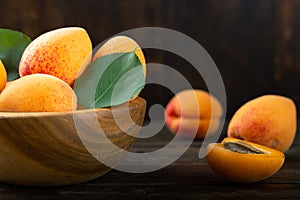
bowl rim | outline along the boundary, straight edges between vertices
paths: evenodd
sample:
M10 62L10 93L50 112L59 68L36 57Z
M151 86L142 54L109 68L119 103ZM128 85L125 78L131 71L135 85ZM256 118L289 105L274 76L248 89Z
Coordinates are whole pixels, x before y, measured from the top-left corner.
M142 104L146 102L145 99L144 99L140 97L134 98L136 99L131 100L119 105L111 107L99 108L95 108L79 109L71 111L57 112L59 111L51 112L14 112L4 111L0 111L0 119L9 118L18 118L35 117L60 116L70 115L79 114L98 113L103 112L109 112L116 109L117 110L119 110L124 109L125 105L129 105L126 107L131 107L130 105ZM132 104L135 102L139 102L140 103Z

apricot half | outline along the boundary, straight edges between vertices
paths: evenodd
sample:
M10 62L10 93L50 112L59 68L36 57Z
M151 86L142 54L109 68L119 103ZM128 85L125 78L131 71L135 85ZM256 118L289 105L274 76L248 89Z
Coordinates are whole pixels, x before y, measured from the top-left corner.
M245 183L249 183L254 182L261 181L270 177L276 173L282 166L284 162L285 158L284 154L280 151L274 149L250 142L245 141L233 138L226 138L220 143L212 143L207 146L207 154L206 159L209 165L215 173L230 181Z
M294 102L290 98L278 95L264 95L249 101L239 108L233 116L229 123L227 133L228 137L232 137L252 142L273 148L284 152L288 150L293 143L296 132L297 121L296 112L296 107Z
M166 125L172 132L176 134L180 130L184 135L188 137L192 135L196 132L196 138L203 139L207 135L213 134L219 126L219 122L223 112L223 109L219 101L213 96L207 92L203 90L193 89L188 89L190 90L185 90L178 93L169 101L166 107L165 114L166 121Z

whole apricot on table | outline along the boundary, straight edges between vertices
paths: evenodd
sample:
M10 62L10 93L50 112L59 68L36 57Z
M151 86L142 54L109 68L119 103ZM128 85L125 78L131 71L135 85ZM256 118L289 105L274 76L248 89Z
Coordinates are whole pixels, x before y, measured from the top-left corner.
M205 136L213 134L218 128L220 119L223 113L223 108L219 101L214 96L203 90L194 89L190 89L179 92L175 95L168 103L165 110L166 126L170 129L172 133L177 133L179 130L185 136L190 137L196 133L195 137L202 140Z
M45 74L34 74L25 76L13 81L10 85L3 90L0 96L0 111L19 112L60 112L76 110L77 106L77 98L74 92L71 87L67 83L60 79L54 76Z
M1 60L0 61L0 92L5 88L7 80L7 75L6 70Z
M19 66L19 73L21 77L31 74L41 73L44 74L49 74L57 77L63 80L70 85L74 85L74 80L81 75L91 61L92 48L92 44L88 34L85 29L78 27L67 27L50 31L43 34L38 37L31 42L24 51Z
M135 53L138 57L143 67L143 72L146 77L146 62L145 57L141 48L137 42L131 38L127 36L115 36L106 41L96 52L93 56L92 61L92 62L96 60L98 58L109 54L118 53L122 53L135 51Z
M284 162L285 158L284 154L280 151L261 145L233 138L226 138L220 143L212 143L207 146L207 153L206 158L207 162L214 172L226 179L233 182L248 183L261 181L270 177L276 173L282 166Z
M232 137L241 139L270 147L284 152L288 150L292 144L294 140L296 132L297 119L296 114L296 107L294 102L290 98L278 95L265 95L247 102L247 103L240 107L233 116L229 123L227 133L228 137Z

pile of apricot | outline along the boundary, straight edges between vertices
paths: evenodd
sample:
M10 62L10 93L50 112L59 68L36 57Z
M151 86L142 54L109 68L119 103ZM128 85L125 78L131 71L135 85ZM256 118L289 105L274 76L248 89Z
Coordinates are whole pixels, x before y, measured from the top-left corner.
M118 36L110 39L92 55L92 44L89 35L85 29L78 27L66 27L49 31L41 35L35 39L27 46L22 55L19 65L19 73L20 77L16 80L6 83L6 72L3 63L0 61L0 111L11 112L57 112L70 111L78 109L77 98L73 88L74 82L84 72L91 62L93 62L98 58L109 54L135 51L143 66L144 74L146 76L145 62L145 58L141 49L133 39L125 36Z
M284 163L285 158L284 154L291 146L295 138L297 121L295 104L290 98L279 95L264 95L249 101L239 108L230 120L227 131L227 137L220 143L213 143L208 145L206 159L213 171L228 180L236 182L254 182L263 180L273 175L281 168ZM167 127L175 134L180 131L181 135L190 136L194 135L196 130L196 138L201 139L215 133L219 125L219 120L222 115L222 107L219 101L213 96L202 90L192 90L181 91L176 96L171 99L167 105L165 113Z

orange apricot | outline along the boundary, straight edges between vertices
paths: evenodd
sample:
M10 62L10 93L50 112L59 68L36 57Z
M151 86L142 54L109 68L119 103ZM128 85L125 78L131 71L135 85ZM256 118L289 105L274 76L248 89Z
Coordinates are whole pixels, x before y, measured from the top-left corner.
M67 27L53 30L45 33L41 35L31 42L28 46L24 51L19 65L19 73L21 77L31 74L41 73L44 74L49 74L57 77L63 80L70 85L73 85L75 79L81 75L91 61L92 47L91 41L87 32L83 28L75 27Z
M7 79L7 75L6 70L1 60L0 61L0 92L5 88Z
M9 87L15 80L11 80L11 81L6 82L6 84L5 88Z
M212 143L207 146L207 153L206 158L207 162L214 172L226 179L233 182L248 183L261 181L266 179L270 177L276 173L282 166L284 162L285 158L284 154L280 151L261 145L233 138L226 138L220 143Z
M0 96L0 111L21 112L56 112L69 111L76 110L77 106L77 99L75 94L71 87L67 83L56 77L51 75L43 74L33 74L31 75L25 76L11 82L8 87L3 90Z
M218 100L213 96L207 92L203 90L190 89L182 91L175 95L168 103L165 110L166 126L170 129L172 133L176 133L180 130L185 136L192 136L196 130L196 138L203 139L207 135L211 135L216 131L219 126L220 117L222 116L223 112L222 106Z
M135 52L139 59L143 67L143 72L146 77L146 62L145 57L142 51L142 50L136 41L135 42L132 38L125 36L116 36L108 40L97 50L92 59L92 62L96 60L98 58L109 54L118 53L131 52L135 50Z
M232 137L241 139L274 148L283 152L288 150L292 144L294 140L296 132L297 119L296 114L296 107L294 102L290 98L278 95L265 95L254 99L248 102L239 108L233 116L229 124L227 132L228 137Z

